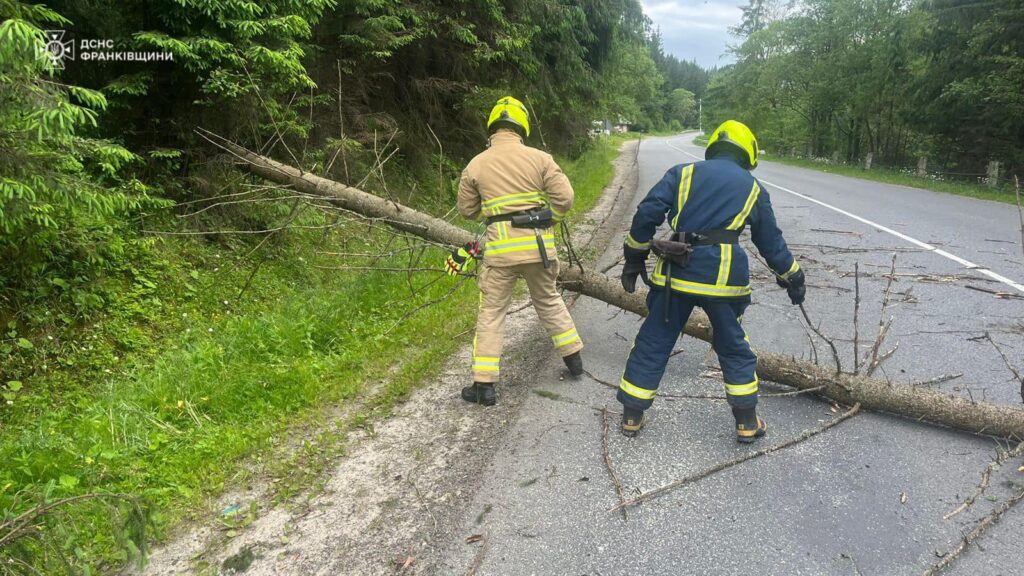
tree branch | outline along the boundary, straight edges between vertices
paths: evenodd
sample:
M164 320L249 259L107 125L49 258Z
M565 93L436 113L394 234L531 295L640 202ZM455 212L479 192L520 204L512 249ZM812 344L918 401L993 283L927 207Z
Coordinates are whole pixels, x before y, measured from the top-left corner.
M855 404L850 410L816 429L806 430L797 436L779 444L748 453L728 461L720 463L702 471L672 482L643 494L609 509L610 512L626 507L633 506L660 496L678 487L698 481L713 474L749 460L787 448L822 433L857 414L860 409L860 404Z

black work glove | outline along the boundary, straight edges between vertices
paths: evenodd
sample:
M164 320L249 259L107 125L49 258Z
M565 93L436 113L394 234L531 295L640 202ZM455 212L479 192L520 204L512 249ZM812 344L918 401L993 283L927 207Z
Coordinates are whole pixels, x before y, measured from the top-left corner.
M805 276L803 270L798 270L786 280L777 277L777 283L780 287L785 288L793 305L800 305L804 302L806 293L805 280Z
M632 248L628 246L623 246L625 261L621 275L621 283L624 290L629 293L634 293L636 289L637 276L643 275L646 280L646 261L650 251Z

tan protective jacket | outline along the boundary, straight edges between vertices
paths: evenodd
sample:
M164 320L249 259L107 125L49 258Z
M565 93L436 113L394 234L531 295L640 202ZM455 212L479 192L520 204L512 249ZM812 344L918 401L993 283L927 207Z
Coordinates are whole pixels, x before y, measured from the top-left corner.
M550 154L525 145L519 135L509 131L500 131L491 136L489 148L472 159L463 172L460 181L457 204L458 211L467 218L478 219L545 206L551 209L557 220L561 220L572 206L575 195L570 182ZM484 249L484 262L489 266L507 266L542 261L534 229L513 228L510 222L499 222L487 226ZM540 230L548 258L554 262L557 257L553 228Z

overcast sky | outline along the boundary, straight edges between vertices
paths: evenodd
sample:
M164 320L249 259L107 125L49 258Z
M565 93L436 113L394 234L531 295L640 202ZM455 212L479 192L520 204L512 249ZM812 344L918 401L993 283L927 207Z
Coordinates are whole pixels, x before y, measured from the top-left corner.
M739 23L743 14L738 6L747 4L745 0L642 0L644 11L661 31L665 51L683 60L694 60L703 67L720 66L733 62L732 57L726 54L726 44L737 42L737 38L729 34L728 28Z

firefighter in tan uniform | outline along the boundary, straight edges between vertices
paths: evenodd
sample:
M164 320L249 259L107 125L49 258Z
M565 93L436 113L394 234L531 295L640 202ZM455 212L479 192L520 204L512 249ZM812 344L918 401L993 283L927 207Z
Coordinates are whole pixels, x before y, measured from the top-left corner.
M473 349L472 369L474 384L462 389L463 400L489 406L496 402L494 384L498 381L506 315L518 278L525 279L535 311L573 377L584 373L580 352L583 344L565 304L555 287L559 269L553 229L573 206L574 192L568 179L550 155L523 144L530 131L527 109L517 99L506 97L499 100L489 116L488 129L491 134L488 149L471 160L461 175L456 208L466 218L481 219L487 224L484 245L462 250L449 260L449 271L461 271L467 261L482 249L484 261L477 277L481 295Z

